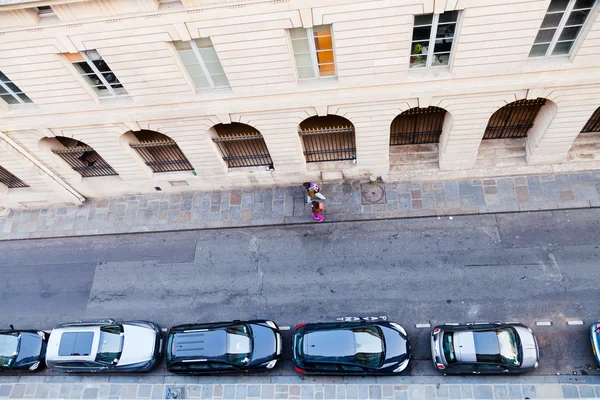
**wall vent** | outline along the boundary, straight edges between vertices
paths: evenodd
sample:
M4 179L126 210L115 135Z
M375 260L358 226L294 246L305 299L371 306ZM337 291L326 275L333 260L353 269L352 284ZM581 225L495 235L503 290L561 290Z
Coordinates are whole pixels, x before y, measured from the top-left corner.
M107 23L112 23L119 22L122 20L118 18L114 18L116 19L108 19L103 21Z
M176 187L185 186L189 186L188 182L184 180L180 180L178 181L169 181L169 184L172 186Z
M147 18L154 18L159 17L162 15L160 14L148 14L144 16Z
M200 12L203 10L201 9L190 9L186 11L188 12L186 13L195 13Z

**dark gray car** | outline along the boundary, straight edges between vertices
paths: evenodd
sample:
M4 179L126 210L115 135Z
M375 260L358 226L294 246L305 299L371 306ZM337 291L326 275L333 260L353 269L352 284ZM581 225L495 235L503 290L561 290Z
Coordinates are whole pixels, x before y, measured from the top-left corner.
M433 363L437 370L445 374L472 374L521 373L530 371L538 367L539 353L537 342L531 330L522 324L514 323L482 323L484 324L442 325L434 327L431 333L431 347Z

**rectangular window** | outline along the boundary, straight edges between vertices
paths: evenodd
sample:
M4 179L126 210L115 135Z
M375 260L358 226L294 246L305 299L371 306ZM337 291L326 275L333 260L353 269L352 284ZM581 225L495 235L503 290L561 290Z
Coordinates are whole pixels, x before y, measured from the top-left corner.
M54 14L54 12L51 6L39 6L35 8L38 14L38 15L43 16Z
M311 79L336 76L331 25L322 25L309 28L295 28L289 30L294 56L296 66L299 79Z
M196 89L206 89L225 88L230 87L229 83L210 38L201 38L190 41L177 41L173 42L181 60L194 84Z
M96 50L88 50L80 53L67 53L63 55L71 62L88 83L96 92L100 98L108 98L123 97L129 95L116 76L111 70L101 56Z
M21 104L28 104L33 102L7 77L7 76L0 71L0 98L5 102L10 105Z
M582 28L595 5L596 0L552 0L549 6L528 57L538 57L563 56L569 54Z
M432 14L416 15L414 19L413 33L411 47L410 68L426 68L442 66L448 66L453 44L456 34L456 28L458 16L458 11L451 11L440 14Z

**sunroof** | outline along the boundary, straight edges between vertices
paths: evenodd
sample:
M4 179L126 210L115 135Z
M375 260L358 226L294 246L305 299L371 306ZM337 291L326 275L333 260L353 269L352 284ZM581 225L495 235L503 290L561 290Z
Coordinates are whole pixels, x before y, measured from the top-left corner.
M90 355L94 336L94 332L66 332L62 334L58 352L58 356L86 356Z

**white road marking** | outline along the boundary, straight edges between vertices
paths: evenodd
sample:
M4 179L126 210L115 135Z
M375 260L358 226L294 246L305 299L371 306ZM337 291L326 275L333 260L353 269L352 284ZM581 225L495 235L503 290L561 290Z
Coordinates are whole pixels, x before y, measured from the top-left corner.
M584 321L580 320L569 320L571 321L567 321L567 325L573 326L574 325L584 325Z
M536 324L536 326L551 326L552 324L552 322L550 321L537 321Z
M506 322L506 324L520 324L520 322L518 321L510 321Z
M445 323L445 325L456 326L460 325L458 324L460 323L451 322L449 323Z
M432 326L428 323L422 323L420 324L416 324L415 327L418 328L429 328Z
M283 331L287 331L291 330L291 327L289 326L281 326L280 325L279 330Z
M169 330L166 328L162 328L161 330L162 332L166 332Z

